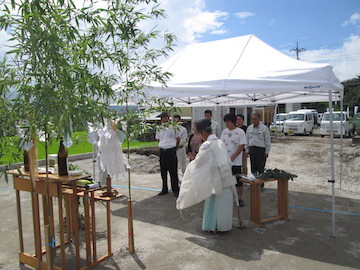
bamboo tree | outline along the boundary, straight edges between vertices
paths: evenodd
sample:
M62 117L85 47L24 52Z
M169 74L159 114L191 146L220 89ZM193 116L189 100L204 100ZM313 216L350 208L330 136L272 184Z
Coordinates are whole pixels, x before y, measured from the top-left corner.
M171 33L162 33L154 29L148 32L143 30L140 25L147 21L154 21L165 17L165 11L161 9L155 0L121 0L119 1L109 1L107 9L98 9L97 12L101 14L104 19L101 27L97 27L91 30L98 34L99 41L103 42L103 55L106 60L113 64L116 72L114 77L116 82L114 89L117 95L116 100L118 105L125 106L127 112L120 116L127 142L127 156L130 164L130 141L135 139L139 136L153 129L153 126L146 123L145 119L151 112L165 109L170 110L169 103L165 100L160 100L151 97L145 89L153 82L157 82L165 86L170 74L161 70L156 62L158 58L166 56L172 49L175 38ZM129 253L135 253L133 226L131 185L131 171L128 169L128 219ZM152 48L152 43L161 38L163 39L164 43L160 48ZM129 105L142 106L141 111Z
M12 65L18 79L13 85L16 97L11 101L12 112L17 115L17 120L26 120L31 131L32 140L36 140L36 131L45 131L45 149L46 153L50 136L57 138L70 136L72 131L71 122L78 121L87 127L87 122L99 121L107 111L107 100L112 97L111 78L98 71L105 64L95 56L99 51L93 50L95 41L89 33L80 29L79 24L97 24L96 14L83 16L86 9L78 10L72 1L56 0L17 1L13 0L4 5L3 14L0 18L0 29L10 30L11 39L15 44L8 53L12 56ZM48 230L47 246L50 255L49 267L53 270L53 262L54 246L52 245L54 237L50 229L49 224L45 224ZM46 174L46 196L48 205L50 200L48 184L49 180ZM34 165L29 175L34 178ZM48 171L48 162L46 157L46 171Z

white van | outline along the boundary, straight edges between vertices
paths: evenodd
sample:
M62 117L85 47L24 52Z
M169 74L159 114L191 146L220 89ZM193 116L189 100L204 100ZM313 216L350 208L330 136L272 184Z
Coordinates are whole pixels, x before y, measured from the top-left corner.
M275 114L275 120L270 126L270 131L273 132L284 132L284 123L288 116L288 114L286 113Z
M344 136L348 136L350 137L353 132L353 124L351 124L348 120L347 113L343 111L342 114L340 111L337 111L333 112L333 129L334 135L341 136L341 114L342 116L343 125L342 134ZM320 131L321 137L323 137L330 134L330 113L326 112L323 116L321 123L321 126Z
M312 109L301 109L296 111L301 112L311 112L313 115L314 126L312 127L317 128L320 124L318 123L320 123L319 119L319 115L317 111L318 110Z
M284 124L284 133L285 135L298 134L304 134L302 135L312 134L314 125L314 121L313 114L311 111L295 111L289 113L287 119Z

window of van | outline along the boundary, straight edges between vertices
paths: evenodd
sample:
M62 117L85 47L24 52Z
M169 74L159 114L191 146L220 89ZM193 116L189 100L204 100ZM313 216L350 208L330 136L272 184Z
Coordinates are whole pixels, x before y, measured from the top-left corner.
M288 120L293 120L297 121L301 120L302 121L304 120L304 116L306 115L303 114L291 114L288 116Z
M333 113L333 121L341 121L341 117L341 113ZM324 119L322 120L326 121L330 121L330 115L331 114L327 113L324 115ZM342 113L343 117L342 121L345 121L346 119L346 117L344 113L343 115Z

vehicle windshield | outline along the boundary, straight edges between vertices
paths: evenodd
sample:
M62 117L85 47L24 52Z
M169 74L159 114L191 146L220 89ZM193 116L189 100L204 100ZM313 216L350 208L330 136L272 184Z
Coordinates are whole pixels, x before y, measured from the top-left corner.
M341 121L345 121L346 117L345 113L333 113L333 121ZM330 121L330 114L328 113L327 112L324 116L323 121ZM341 115L343 115L343 119L341 120Z
M305 114L289 114L287 120L293 120L297 121L300 120L304 120Z
M276 121L285 121L287 119L287 115L276 115Z

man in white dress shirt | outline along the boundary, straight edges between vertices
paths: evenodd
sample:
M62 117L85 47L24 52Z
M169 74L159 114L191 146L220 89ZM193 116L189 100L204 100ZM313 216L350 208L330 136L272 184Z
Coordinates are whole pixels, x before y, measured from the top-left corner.
M162 191L158 195L160 196L168 194L167 172L169 172L171 181L171 186L175 197L178 197L179 192L178 177L177 159L176 150L179 144L180 140L178 131L172 125L168 123L169 119L169 115L167 113L163 113L158 116L161 118L161 126L156 132L155 138L158 142L158 145L160 149L160 165L162 181Z
M179 124L177 128L178 128L179 136L180 140L179 145L177 149L178 168L180 168L183 176L186 169L186 152L185 143L187 139L188 135L187 130L184 126L181 125L181 116L179 115L174 115L173 118L174 122L176 122Z
M221 135L221 131L220 126L218 122L212 119L212 111L210 110L206 110L204 113L204 117L209 120L211 121L212 134L215 134L219 139Z
M252 174L262 174L264 171L266 160L268 157L271 145L270 133L268 127L260 122L260 114L253 114L251 118L253 123L247 128L246 136L247 138L246 151L250 157L251 169Z

